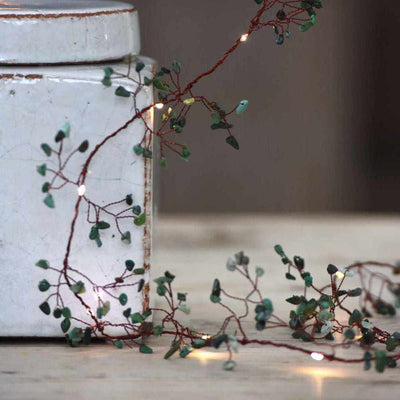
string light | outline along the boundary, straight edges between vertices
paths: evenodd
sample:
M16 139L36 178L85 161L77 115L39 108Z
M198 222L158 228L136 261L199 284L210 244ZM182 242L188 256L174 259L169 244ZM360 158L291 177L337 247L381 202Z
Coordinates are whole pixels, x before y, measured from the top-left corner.
M82 185L78 187L78 192L79 196L83 196L84 195L86 191L86 186L84 185Z
M179 79L177 84L171 79L175 89L171 91L168 103L175 101L178 105L173 108L181 107L181 102L187 107L189 107L196 102L203 102L209 111L216 111L219 116L224 116L218 106L208 101L204 96L191 97L183 100L181 100L181 95L191 95L191 89L203 78L211 74L224 63L228 56L232 53L239 47L236 39L235 43L225 53L224 57L220 58L214 65L188 83L185 88L179 87ZM117 325L109 321L100 321L102 317L106 315L110 307L110 301L102 301L99 294L99 289L103 290L106 296L108 293L107 288L118 288L120 287L116 284L122 282L122 278L115 279L111 284L107 284L98 287L94 285L91 280L88 277L87 280L93 285L94 297L98 304L98 310L92 309L88 306L80 296L79 298L82 304L82 305L86 307L86 311L96 323L89 327L89 333L95 336L100 335L104 335L104 327ZM86 173L89 174L92 172L87 170L91 160L102 146L109 140L125 129L128 125L138 118L146 122L144 118L144 113L145 111L149 113L151 122L145 133L146 136L147 133L158 136L163 140L162 138L163 131L151 130L154 112L154 107L160 110L164 108L164 103L158 102L149 107L145 107L142 111L137 111L136 115L132 117L130 121L115 131L104 138L95 148L91 153L84 165L80 175L84 180ZM242 338L225 334L231 317L228 317L223 324L219 332L219 336L216 336L216 341L212 344L220 343L224 341L228 343L230 356L232 356L232 351L235 351L238 344L244 344L258 343L262 345L270 345L282 347L282 346L294 351L305 351L301 345L279 344L270 341L250 340L246 339L244 332ZM212 337L212 336L189 330L189 328L181 329L181 324L170 317L174 313L173 304L173 299L172 288L167 295L171 297L168 302L172 309L172 313L165 310L161 310L167 312L167 316L162 321L162 325L166 321L171 321L175 324L176 330L175 332L164 332L175 336L175 341L172 349L175 353L179 348L179 344L183 343L184 339L199 340L200 336L203 341L209 341ZM277 44L283 44L284 33L283 28L279 29L277 28L282 26L279 22L274 20L268 22L259 22L261 17L269 8L269 2L265 1L257 1L258 4L263 4L260 8L258 13L252 20L252 24L247 33L242 34L239 39L240 42L246 42L250 34L263 26L270 26L272 22L274 23L273 28L278 37ZM88 212L88 220L92 204L96 211L96 219L97 221L100 211L104 211L106 206L102 207L98 206L90 202L88 198L79 199L76 203L74 216L72 221L67 248L66 256L64 260L64 268L60 270L61 277L65 275L68 286L72 290L72 286L79 286L78 283L82 284L82 282L78 282L74 285L70 284L68 278L73 279L69 275L72 269L68 267L68 260L70 256L69 250L74 236L74 232L75 222L79 214L78 208L80 200L86 200L90 206ZM306 21L303 25L299 25L302 31L308 30L310 26L316 24L315 15L310 15L312 11L314 14L315 12L311 7L311 0L310 5L306 5L300 4L301 8L291 5L295 10L290 13L294 13L288 17L283 16L282 19L286 18L287 22L285 20L284 24L288 26L292 19L297 25L305 20L294 17L301 12L308 12L311 18L311 21ZM190 347L185 346L185 348L181 350L181 357L188 356L200 360L201 363L206 363L210 360L214 360L225 359L226 355L209 351L201 350L197 350L190 353L193 349ZM149 336L156 332L142 330L143 325L141 325L136 328L134 322L129 321L130 313L130 308L124 311L124 315L129 320L125 323L117 324L124 328L127 333L126 340L132 338L132 341L136 343L136 339L140 336ZM257 317L257 329L261 330L265 328L268 317L265 317L267 311L272 313L272 302L268 299L263 299L261 304L257 304L256 309L261 311L256 311ZM331 275L335 273L337 278L342 279L349 276L354 270L361 274L360 268L366 265L358 263L349 267L353 269L353 271L343 269L338 272L336 266ZM327 369L322 369L318 366L311 370L313 375L317 376L320 380L321 384L319 392L322 397L322 378L328 375ZM242 298L231 296L229 296L240 301L244 301L247 307L250 296L255 290L258 292L257 280L250 278L253 288L249 296ZM74 329L67 333L72 342L75 340L80 341L82 340L81 336L82 330ZM50 286L57 286L57 292L51 295L57 295L57 304L60 297L62 304L63 302L59 293L60 285L64 285L65 283L59 279L57 285L50 285L47 281L39 283L39 289L43 288L43 283ZM101 244L98 232L98 229L104 229L110 225L103 222L103 228L100 224L92 226L92 230L96 233L96 243L100 248ZM221 290L218 279L218 283L217 287L214 283L211 301L216 302L220 301L219 295ZM348 362L358 362L363 359L339 359L334 354L330 355L327 351L326 356L330 361L337 360ZM248 257L246 257L242 254L238 253L243 262L239 263L243 268L243 275L249 276L247 272ZM236 109L236 113L240 114L246 109L248 102L247 100L242 100ZM115 340L118 338L107 334L107 339L115 344L119 349L125 340ZM324 354L317 352L310 352L311 358L316 361L321 361L325 358ZM323 333L332 335L331 330L333 322L327 320L321 328L321 333L324 326L327 330ZM310 287L321 293L321 290L316 289L312 284L312 276L308 275L305 279L306 288ZM40 305L40 309L47 315L50 314L50 307L46 300L46 302ZM126 94L136 96L134 93L128 92L121 86L117 91L116 95L121 95L125 97ZM118 218L125 218L120 216L123 211L117 214L107 211L108 214L114 217L116 225L119 231L118 222ZM275 250L279 253L282 253L282 259L285 264L290 261L286 256L280 246L276 246L275 249L280 248L280 250ZM236 148L239 148L236 142L231 143L233 138L227 127L229 135L226 141L230 145ZM151 158L151 151L144 152L145 149L141 148L140 145L136 145L145 158ZM181 66L179 62L175 61L173 65L174 72L179 76ZM77 189L79 196L84 196L86 189L85 185L81 185ZM162 112L163 120L168 120L169 116L176 115L171 107L169 107L167 118ZM232 370L235 364L230 357L229 361L224 363L229 365L223 369ZM240 320L241 317L238 317L234 311L232 314L238 324L241 331L243 332ZM64 183L74 183L71 180L64 178L60 171L55 174L66 182ZM143 353L150 353L151 349L143 344L140 351ZM373 327L370 323L363 321L363 329L373 329ZM41 260L40 261L38 266L47 269L47 261ZM337 297L338 289L332 284L332 296ZM280 7L286 3L297 3L289 0L282 1L278 1ZM124 198L123 200L111 203L109 204L111 205L123 203L123 204L128 203ZM108 78L103 85L108 86L110 82L110 73L104 78ZM169 141L165 141L168 145L183 146L178 143ZM277 326L286 327L288 325L284 322L275 322ZM54 205L51 195L50 196L51 202L45 203L53 209ZM144 66L144 63L137 63L136 68L141 70ZM122 235L123 242L129 233L129 242L130 240L130 231ZM312 324L314 328L320 326L320 322L316 319L316 322ZM299 270L304 269L304 260L300 268L295 261L295 263ZM293 300L293 304L296 304L298 296L292 296ZM167 133L172 130L178 131L169 126L165 133ZM121 303L126 301L126 294L125 299L120 296L119 299ZM184 108L180 108L179 110L185 114L187 110ZM159 87L164 86L164 82L161 80ZM133 286L133 284L127 283L122 286ZM205 346L209 346L211 343L200 343ZM336 303L331 308L332 313L336 306ZM183 119L181 128L185 125L185 121ZM187 157L183 151L181 157ZM168 277L170 280L172 275L168 272ZM395 361L397 357L392 357L391 361ZM310 336L314 339L314 329L313 332ZM224 119L224 127L228 126ZM180 154L181 148L180 146L177 152ZM238 269L239 266L234 265L234 269ZM138 218L134 217L136 223L138 222ZM262 273L259 275L256 269L257 277L262 275ZM57 153L60 158L61 150ZM69 132L69 124L68 129L61 128ZM182 148L189 153L186 147ZM365 297L365 301L367 301L369 297ZM359 334L356 338L362 338ZM352 325L346 326L351 329ZM172 121L172 125L174 128L174 121ZM301 299L302 302L306 300L304 295L304 300ZM43 175L42 170L38 171ZM123 89L121 94L119 89ZM90 235L94 237L92 231ZM397 271L395 266L393 271ZM376 297L380 300L380 295ZM308 332L302 332L302 334L306 334ZM292 277L289 273L289 278L293 278ZM320 1L316 1L315 3L320 3ZM165 73L163 68L161 72ZM85 278L87 276L80 274ZM336 320L331 320L335 323L336 323ZM157 77L162 74L158 73ZM150 83L151 79L147 78ZM74 273L79 271L73 270ZM167 273L166 273L164 278L167 277ZM108 71L112 71L110 67ZM144 85L148 85L147 81ZM218 128L221 121L217 125ZM78 293L82 293L80 289ZM115 297L111 293L110 296ZM151 308L148 309L151 313ZM46 148L45 152L48 152ZM125 271L126 267L125 265L124 270ZM143 289L143 283L141 288ZM300 337L304 339L304 336ZM140 270L138 269L133 272Z
M242 35L240 39L241 42L246 42L248 38L249 34L248 36L248 33L246 33Z
M317 361L322 361L324 359L324 355L320 353L314 352L312 353L311 354L311 358L312 358Z

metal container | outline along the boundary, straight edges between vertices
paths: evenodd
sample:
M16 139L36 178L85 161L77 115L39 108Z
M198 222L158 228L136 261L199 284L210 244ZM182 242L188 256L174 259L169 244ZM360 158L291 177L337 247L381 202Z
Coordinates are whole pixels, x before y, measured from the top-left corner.
M39 268L34 265L40 259L48 260L50 266L58 268L62 266L76 200L78 195L75 185L67 185L61 190L52 192L56 208L50 209L43 203L46 193L42 193L42 186L47 179L36 172L37 166L45 163L48 169L58 170L58 160L54 152L48 158L41 148L43 142L58 150L58 143L53 142L57 132L70 125L69 136L63 140L63 154L67 155L85 140L89 140L89 148L85 154L75 154L65 169L65 174L76 179L89 152L109 134L121 126L135 114L135 108L141 109L153 103L152 87L144 87L137 96L135 107L132 99L114 95L115 89L120 85L133 93L137 87L136 81L153 76L154 60L139 56L140 42L137 10L132 5L119 2L95 0L27 0L0 2L0 96L1 100L0 115L0 336L62 336L60 320L43 314L39 306L51 293L52 288L45 292L38 291L38 282L45 278L53 285L58 276L54 271ZM152 159L136 155L132 147L143 139L145 124L137 120L103 147L90 165L85 196L101 206L124 198L132 193L133 205L139 205L147 217L144 226L136 226L131 219L120 220L120 230L131 232L131 245L124 243L112 219L103 213L101 219L110 223L111 227L101 232L102 247L88 237L93 224L87 222L87 204L82 202L70 258L70 266L79 270L96 282L94 286L86 282L86 291L82 296L95 313L101 297L110 302L112 308L106 318L117 323L123 320L122 311L130 306L132 313L148 308L152 210ZM96 289L122 275L127 259L134 260L137 269L144 267L146 273L130 278L130 283L145 279L144 289L139 292L137 286L110 289L111 297ZM67 292L64 296L74 318L89 320L86 311L72 294ZM113 77L111 87L102 83L106 66L124 75L130 70L131 79ZM139 75L130 64L136 57L146 65ZM128 295L128 302L124 308L119 304L118 297L122 291ZM146 115L146 122L152 127L153 116L151 108ZM57 307L55 296L48 300L52 311Z

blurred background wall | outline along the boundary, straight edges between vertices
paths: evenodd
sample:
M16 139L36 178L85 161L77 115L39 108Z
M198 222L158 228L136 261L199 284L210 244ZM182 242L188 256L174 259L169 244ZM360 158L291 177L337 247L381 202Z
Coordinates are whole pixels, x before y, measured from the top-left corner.
M250 38L215 75L200 84L195 93L206 95L229 109L242 99L249 99L249 110L241 116L233 118L234 134L242 145L239 153L226 145L224 131L210 131L210 117L197 107L190 118L183 138L193 153L188 164L171 155L168 169L161 173L161 212L202 212L399 211L400 146L398 98L399 77L398 34L397 27L400 21L400 2L385 0L325 0L323 9L318 12L318 24L305 34L295 29L291 38L282 46L277 46L272 29L265 29ZM246 28L257 7L254 0L133 0L141 15L142 33L142 53L156 58L161 65L168 66L175 57L184 64L183 77L189 79L205 70L220 56Z

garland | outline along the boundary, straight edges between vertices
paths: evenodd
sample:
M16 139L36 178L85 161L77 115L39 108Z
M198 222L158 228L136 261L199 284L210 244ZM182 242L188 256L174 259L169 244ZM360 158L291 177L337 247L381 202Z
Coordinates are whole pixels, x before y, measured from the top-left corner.
M259 281L265 271L259 267L250 271L248 257L241 251L227 261L227 269L236 273L249 284L249 292L244 298L228 293L217 278L213 283L210 298L212 303L226 310L227 316L215 334L196 331L179 322L179 312L190 313L186 293L174 293L172 285L176 277L169 272L155 279L158 295L165 299L165 308L148 308L142 313L132 313L130 308L122 309L129 301L125 292L116 297L112 290L136 287L138 292L144 290L146 266L136 267L134 260L126 260L119 276L109 283L100 285L78 268L70 264L71 249L78 217L86 209L89 237L98 247L102 247L101 232L111 228L110 220L124 243L130 244L131 232L120 227L131 221L137 228L145 224L146 216L140 205L134 205L131 193L106 205L101 205L86 196L86 180L91 163L99 151L135 121L142 121L145 127L144 138L132 148L136 155L149 159L153 157L151 145L153 135L159 139L161 167L167 167L167 150L177 154L185 161L190 161L190 150L174 138L184 131L189 113L194 105L202 106L210 116L213 130L221 129L226 132L226 143L235 149L239 150L239 142L232 133L233 126L230 122L231 114L241 114L248 108L248 100L242 100L228 112L217 103L194 92L197 83L217 70L252 34L265 27L270 27L274 30L276 45L282 45L291 35L290 29L296 25L303 33L316 24L316 9L323 7L320 0L297 1L291 0L254 0L259 6L247 29L213 66L184 85L181 82L182 63L175 59L170 68L163 67L151 78L141 75L145 65L139 60L129 59L128 74L123 74L109 67L105 68L102 83L109 88L114 78L124 78L134 82L136 89L134 93L120 85L114 94L133 102L134 115L121 126L98 143L88 155L77 177L69 177L66 168L71 159L90 148L87 139L68 155L64 154L63 143L69 135L70 127L68 123L61 128L55 138L56 147L43 142L41 148L48 157L55 157L58 169L49 168L46 163L37 167L37 172L44 176L50 175L51 179L43 184L42 192L46 194L44 202L50 209L56 207L53 193L67 186L75 186L78 192L70 227L62 266L54 267L45 259L39 260L36 265L55 274L54 284L43 278L39 283L39 291L50 293L39 307L44 314L62 319L61 328L71 346L88 345L93 337L101 337L113 343L117 348L138 346L141 353L152 354L152 349L145 343L149 336L170 335L173 343L164 358L168 359L177 352L182 358L199 348L211 346L218 349L223 344L227 350L227 360L223 363L224 370L233 370L236 365L232 355L241 345L256 344L283 348L307 354L315 359L351 363L363 363L368 370L373 362L377 371L382 372L387 367L395 367L400 353L393 353L400 344L400 332L391 334L375 327L369 320L372 310L380 314L395 315L395 306L383 299L385 289L395 296L396 305L400 306L400 286L386 275L370 268L386 269L396 274L400 273L399 266L375 262L355 263L342 270L330 264L327 269L330 283L321 287L316 286L310 273L305 271L305 261L299 256L290 259L279 244L274 249L288 268L286 279L293 280L298 277L304 281L304 293L290 297L286 301L295 306L287 321L276 315L271 300L264 296L259 289ZM242 323L254 312L257 331L275 328L291 329L294 338L304 342L312 342L314 349L310 351L302 345L294 345L268 340L250 338ZM158 88L158 102L139 110L137 106L137 96L147 86ZM88 320L82 320L73 315L64 300L65 291L72 293L88 313ZM168 111L161 115L162 122L157 131L147 123L146 114L154 108L162 110L166 106ZM124 323L114 323L106 318L111 306L110 300L120 304ZM363 356L355 359L338 357L335 349L354 347L362 348ZM84 294L89 286L97 295L98 303L96 311L87 304ZM343 282L353 274L358 277L361 287L343 291ZM360 309L348 309L347 300L359 296ZM163 317L157 326L147 320L154 311ZM348 315L348 321L344 323L338 320L336 314L339 309ZM240 315L235 311L230 302L238 303L244 310ZM116 328L126 333L117 335L109 332L107 328ZM135 68L138 78L131 78L131 68ZM373 285L377 282L380 289L375 294ZM334 335L341 337L335 341Z

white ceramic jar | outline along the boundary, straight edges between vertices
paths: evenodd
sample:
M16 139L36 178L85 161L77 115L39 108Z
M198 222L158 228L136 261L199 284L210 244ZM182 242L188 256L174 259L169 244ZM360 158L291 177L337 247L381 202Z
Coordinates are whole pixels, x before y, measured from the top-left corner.
M38 290L38 282L45 277L52 284L57 276L52 272L34 266L39 259L47 259L51 265L58 268L62 266L77 195L76 187L67 185L64 189L53 193L56 208L50 209L43 204L44 196L40 189L46 179L36 172L36 166L46 163L48 168L57 169L57 158L46 156L40 147L42 143L54 144L54 136L67 121L71 127L69 137L65 139L63 152L67 154L85 140L89 140L89 150L84 154L76 154L66 168L67 176L76 177L91 149L105 137L126 122L135 112L132 100L114 95L115 89L120 85L132 91L136 88L135 82L126 78L112 79L112 87L102 85L106 65L125 75L128 70L128 63L121 61L126 55L137 55L140 50L140 43L137 11L132 5L120 2L96 0L14 0L0 3L0 97L1 101L0 114L0 336L62 336L59 319L44 315L38 307L48 295ZM132 194L134 204L140 205L147 218L144 226L135 226L132 221L122 222L121 230L132 232L132 245L124 244L111 221L111 228L101 232L103 245L99 248L88 237L91 225L86 222L86 211L82 211L78 219L69 265L78 268L102 286L121 274L126 259L134 260L136 267L145 267L146 273L134 279L145 279L145 288L139 293L136 286L125 290L132 313L140 312L148 306L152 208L152 164L150 159L137 156L131 148L143 138L145 123L137 121L108 143L92 161L86 185L86 196L101 205L125 198L126 194ZM138 94L136 107L140 109L153 103L153 91L147 86ZM66 299L74 317L88 319L85 311L73 296L66 293ZM140 78L153 76L154 63L150 58L138 57L145 65ZM82 296L95 311L97 305L97 295L90 287ZM122 319L121 306L117 307L112 303L111 310L107 318L117 323ZM152 110L146 115L148 124L153 125ZM140 79L134 68L130 68L134 80ZM111 289L113 295L118 296L122 289Z

